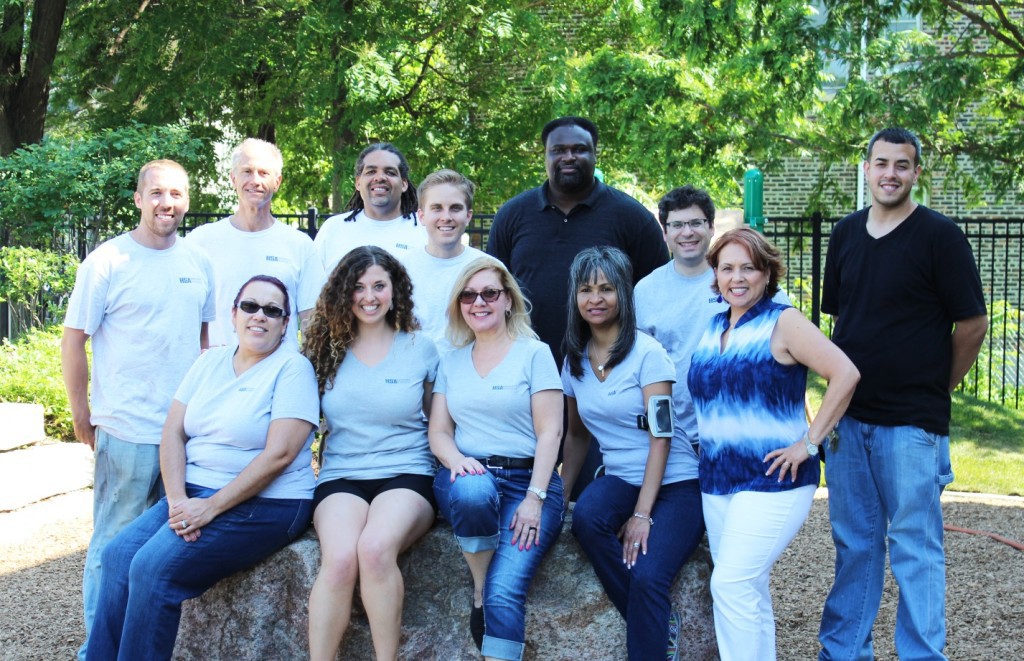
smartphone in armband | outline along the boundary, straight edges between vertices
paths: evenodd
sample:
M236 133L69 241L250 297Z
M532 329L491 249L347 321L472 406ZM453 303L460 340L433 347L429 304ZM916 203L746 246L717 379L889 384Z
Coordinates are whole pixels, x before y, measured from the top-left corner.
M674 434L674 414L672 398L668 395L655 395L648 400L647 415L637 415L637 425L639 429L650 431L652 436L659 438L672 438Z

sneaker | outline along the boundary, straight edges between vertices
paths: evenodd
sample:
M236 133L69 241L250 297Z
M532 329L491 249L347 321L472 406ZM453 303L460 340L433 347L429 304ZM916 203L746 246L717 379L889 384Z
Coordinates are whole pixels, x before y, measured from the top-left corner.
M485 629L484 620L484 614L482 605L478 607L474 605L472 608L470 620L470 627L471 635L478 650L482 650L482 643Z
M666 655L666 661L678 661L679 657L679 647L678 643L679 633L681 626L681 617L677 610L673 609L670 614L668 638L668 643Z

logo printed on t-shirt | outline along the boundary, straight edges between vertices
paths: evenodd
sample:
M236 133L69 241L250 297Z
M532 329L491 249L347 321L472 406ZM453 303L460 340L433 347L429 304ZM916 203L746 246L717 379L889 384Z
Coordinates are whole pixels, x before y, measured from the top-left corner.
M251 387L243 386L238 388L238 392L253 392L257 389L255 387Z
M266 255L265 260L269 262L281 263L285 263L289 262L288 258L283 256L270 255Z
M396 384L404 384L409 383L413 380L409 378L385 378L384 380L385 384L393 385Z
M410 245L402 243L397 243L396 242L395 247L404 250L408 250Z
M492 386L492 391L495 391L508 389L512 389L513 387L514 386L502 385L496 385Z

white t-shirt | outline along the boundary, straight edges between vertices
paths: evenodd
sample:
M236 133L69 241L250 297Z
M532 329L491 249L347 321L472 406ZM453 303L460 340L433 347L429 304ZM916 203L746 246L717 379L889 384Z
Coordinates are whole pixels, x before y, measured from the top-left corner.
M232 362L236 349L232 347L217 347L203 354L188 373L173 398L187 406L183 425L188 439L186 446L186 482L207 488L220 489L236 478L266 446L268 430L272 420L291 418L305 420L313 426L302 449L288 467L258 495L265 498L298 499L311 498L314 486L310 449L313 441L313 429L319 424L319 407L317 401L317 383L312 366L306 358L284 343L276 351L236 377Z
M81 264L65 318L66 327L81 330L91 337L93 360L91 380L91 422L118 439L139 444L158 444L174 391L200 352L200 325L215 317L214 272L205 254L180 240L164 251L144 247L126 233L99 245Z
M566 397L575 398L580 416L589 431L599 442L607 474L618 477L634 486L642 486L650 445L649 432L638 428L636 416L647 413L642 388L653 383L675 381L675 369L667 353L659 343L648 335L638 332L634 347L621 363L613 367L602 384L594 373L586 350L582 359L583 375L579 380L569 374L568 361L564 363L561 376ZM673 440L661 484L667 484L697 477L697 457L690 445Z
M312 241L304 232L277 221L265 230L254 232L240 230L231 224L231 217L215 222L197 227L188 234L186 242L204 249L210 258L216 280L216 322L210 325L210 346L235 345L237 340L231 315L232 304L242 285L253 275L269 275L280 279L288 289L292 310L287 332L288 343L297 349L298 312L313 308L326 279L321 264L314 251Z
M443 355L433 391L446 395L448 411L456 425L455 442L460 452L467 456L482 458L494 455L521 458L533 458L535 454L537 440L532 413L532 395L545 390L562 390L560 378L549 348L543 342L529 338L519 338L513 343L504 359L485 378L479 375L472 361L472 343Z
M651 335L665 348L676 367L676 379L673 388L673 403L676 420L674 446L677 441L695 445L699 440L696 416L687 384L691 356L713 317L729 307L719 294L712 291L711 286L714 280L714 272L712 268L697 276L682 276L671 261L654 271L637 284L634 291L638 330ZM772 300L789 305L789 297L781 289Z
M452 295L452 288L463 268L472 261L481 257L489 257L486 253L467 245L460 255L446 259L438 258L431 255L423 248L410 252L403 262L410 276L413 286L413 298L415 306L415 314L420 322L422 329L435 343L440 353L446 353L453 348L445 336L447 325L447 307Z
M389 352L381 362L370 368L349 352L339 367L332 388L324 392L321 404L328 431L321 470L318 478L320 482L341 478L364 480L389 478L402 474L435 475L436 464L428 444L426 419L423 412L424 382L434 383L439 358L433 343L426 335L399 332L395 337Z
M413 216L404 216L388 221L372 220L361 210L353 219L347 220L352 212L347 212L330 217L319 230L314 241L316 252L328 277L344 256L355 247L370 245L385 249L404 264L407 257L414 251L423 247L427 242L427 236L424 227L418 224Z

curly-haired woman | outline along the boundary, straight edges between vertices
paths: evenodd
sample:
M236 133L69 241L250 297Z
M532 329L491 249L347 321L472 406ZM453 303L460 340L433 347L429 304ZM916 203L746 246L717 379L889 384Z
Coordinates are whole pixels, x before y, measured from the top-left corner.
M416 331L410 279L401 264L384 249L368 246L354 249L341 260L322 291L305 338L305 351L316 371L327 434L321 445L322 462L314 498L314 524L322 547L321 567L309 598L309 631L311 659L334 659L349 621L355 585L358 578L377 659L396 659L399 645L404 586L396 558L430 529L435 517L432 485L435 463L428 446L426 417L439 360L432 340Z

